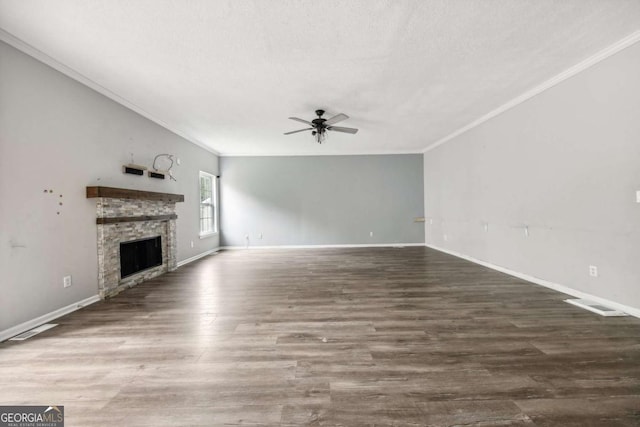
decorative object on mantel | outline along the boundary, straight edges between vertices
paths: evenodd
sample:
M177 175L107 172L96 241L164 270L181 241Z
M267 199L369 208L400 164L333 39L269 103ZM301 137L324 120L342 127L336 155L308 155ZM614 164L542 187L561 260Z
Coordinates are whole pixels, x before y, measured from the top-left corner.
M165 179L165 175L168 175L171 180L177 181L173 176L171 169L174 163L173 156L172 154L160 154L154 157L153 166L154 171L149 171L148 176L152 178ZM159 168L158 160L163 158L170 162L166 168Z

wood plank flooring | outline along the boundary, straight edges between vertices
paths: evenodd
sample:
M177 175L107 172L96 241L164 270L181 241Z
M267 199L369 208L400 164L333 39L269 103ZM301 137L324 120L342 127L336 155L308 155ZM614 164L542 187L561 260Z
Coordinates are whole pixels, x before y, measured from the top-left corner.
M0 343L0 404L65 404L66 426L202 426L246 424L299 426L419 425L424 426L640 426L640 318L605 318L562 302L564 295L426 248L408 248L382 248L230 251L214 255L131 289L107 301L96 304L57 320L61 325L27 341Z

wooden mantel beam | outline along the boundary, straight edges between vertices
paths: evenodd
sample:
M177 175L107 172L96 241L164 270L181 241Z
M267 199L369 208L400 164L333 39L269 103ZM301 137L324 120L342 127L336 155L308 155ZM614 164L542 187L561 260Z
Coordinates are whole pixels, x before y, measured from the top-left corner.
M144 191L118 188L98 186L86 186L86 198L117 198L124 199L147 200L171 202L184 202L184 195L178 194Z

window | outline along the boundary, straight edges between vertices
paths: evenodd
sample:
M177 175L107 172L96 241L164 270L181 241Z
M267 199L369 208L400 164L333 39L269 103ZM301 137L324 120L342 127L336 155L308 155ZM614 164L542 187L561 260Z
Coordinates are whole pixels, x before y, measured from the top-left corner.
M204 236L210 234L217 233L218 229L217 211L216 207L217 201L217 180L215 176L201 171L199 176L200 182L200 236Z

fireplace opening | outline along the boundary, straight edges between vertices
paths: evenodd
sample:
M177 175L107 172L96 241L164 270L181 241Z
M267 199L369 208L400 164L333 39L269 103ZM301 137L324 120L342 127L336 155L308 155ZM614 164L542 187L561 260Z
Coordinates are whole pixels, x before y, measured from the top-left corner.
M162 265L162 253L161 236L151 238L143 239L120 243L120 257L121 279L144 270L157 266Z

